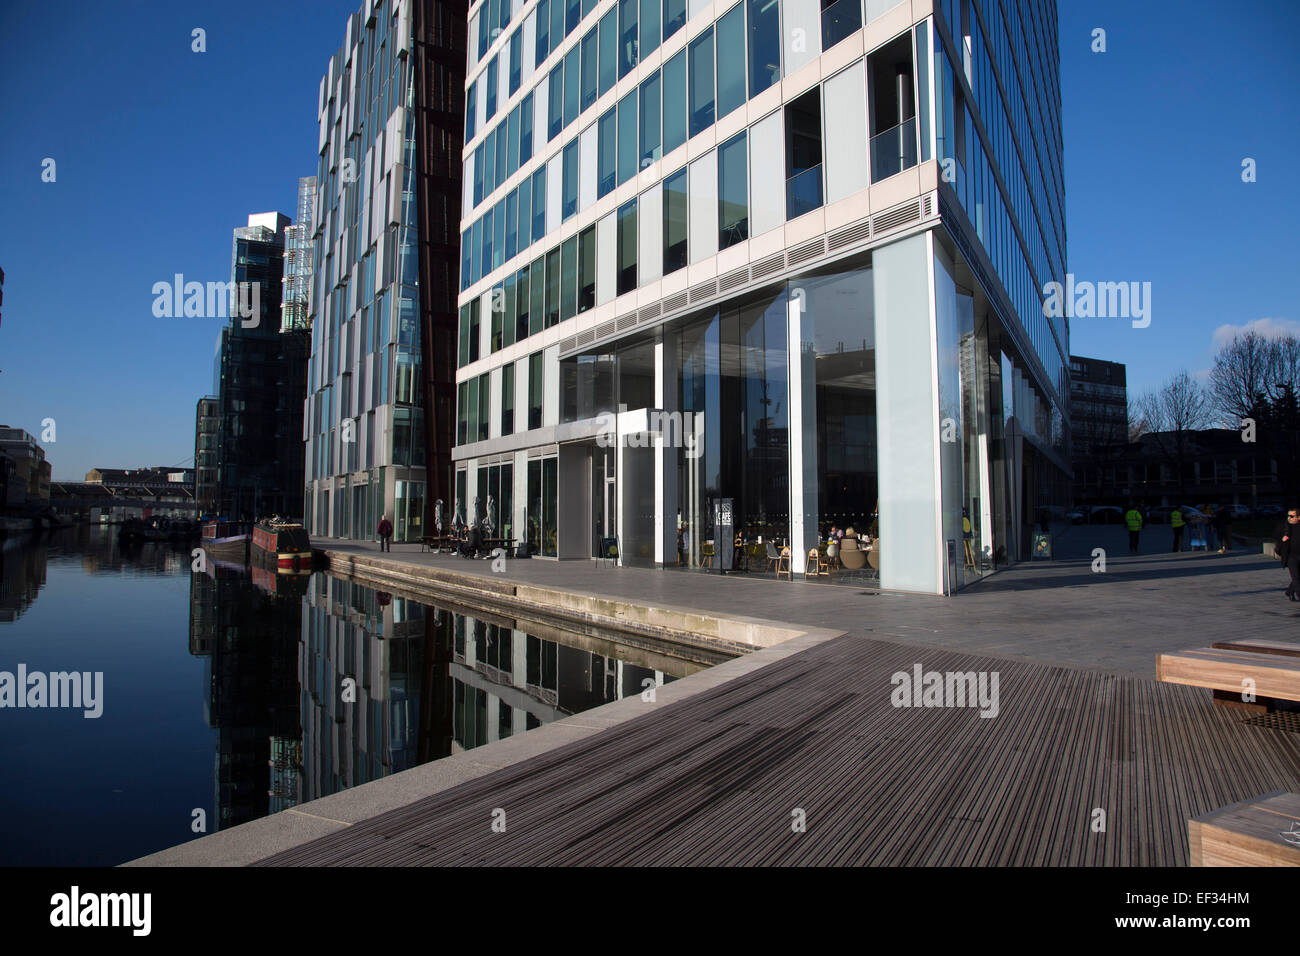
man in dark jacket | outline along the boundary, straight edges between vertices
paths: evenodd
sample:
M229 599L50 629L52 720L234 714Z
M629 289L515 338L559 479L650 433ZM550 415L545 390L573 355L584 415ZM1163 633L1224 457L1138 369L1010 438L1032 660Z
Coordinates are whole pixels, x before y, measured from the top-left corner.
M1275 553L1290 575L1290 584L1285 593L1291 601L1300 601L1300 536L1300 511L1293 507L1288 510L1286 521L1275 532Z
M391 537L393 533L393 527L391 522L385 514L381 519L377 526L377 530L380 540L381 546L381 550L386 552L391 551Z
M477 556L479 551L483 548L482 535L477 525L472 525L465 541L461 546L461 555L468 558L473 558Z

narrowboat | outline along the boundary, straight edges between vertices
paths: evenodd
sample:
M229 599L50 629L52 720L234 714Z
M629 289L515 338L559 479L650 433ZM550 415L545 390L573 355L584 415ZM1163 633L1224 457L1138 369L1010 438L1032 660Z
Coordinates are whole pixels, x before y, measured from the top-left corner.
M212 553L243 557L247 550L250 536L246 525L228 520L219 518L205 522L202 527L201 538L201 546L204 550Z
M308 533L300 523L271 518L258 521L253 530L252 541L255 556L262 562L284 572L310 571L312 564L312 551Z

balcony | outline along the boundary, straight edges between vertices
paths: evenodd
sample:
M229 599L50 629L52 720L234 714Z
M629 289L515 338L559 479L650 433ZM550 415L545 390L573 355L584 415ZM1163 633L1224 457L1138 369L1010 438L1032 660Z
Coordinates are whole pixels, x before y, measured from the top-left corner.
M916 121L914 117L898 125L873 136L870 141L871 161L871 178L874 183L917 165L917 148Z

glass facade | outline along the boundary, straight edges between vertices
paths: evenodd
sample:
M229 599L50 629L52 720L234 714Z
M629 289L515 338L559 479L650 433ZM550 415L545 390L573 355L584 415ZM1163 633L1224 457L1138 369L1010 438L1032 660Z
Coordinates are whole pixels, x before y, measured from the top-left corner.
M757 573L831 574L836 581L945 594L1008 562L1027 558L1031 534L1061 501L1067 449L1065 320L1044 318L1040 288L1064 269L1055 4L1034 0L1012 11L991 0L945 0L909 22L892 0L748 0L708 7L678 0L551 0L517 14L538 42L524 45L520 87L465 144L466 169L478 177L478 151L517 154L510 114L520 108L518 163L483 188L459 226L471 249L462 255L457 426L476 447L457 454L472 477L512 455L517 515L545 557L590 558L613 528L624 562L714 569L713 505L730 498L744 566ZM530 96L548 133L525 160L523 104ZM499 330L474 321L491 291L501 289L507 308ZM854 53L847 42L888 14L900 27ZM779 82L830 51L817 78L782 95ZM868 205L865 191L887 180L896 199L886 210ZM492 58L472 65L467 91L486 81ZM478 413L483 388L511 415ZM851 528L860 545L841 553L839 536ZM762 95L763 112L740 110Z

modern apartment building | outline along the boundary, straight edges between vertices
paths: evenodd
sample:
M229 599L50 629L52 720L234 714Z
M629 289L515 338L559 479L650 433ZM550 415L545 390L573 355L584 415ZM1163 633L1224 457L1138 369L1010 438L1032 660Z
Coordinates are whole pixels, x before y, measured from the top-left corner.
M284 274L285 232L291 221L279 212L249 215L247 226L234 229L231 278L240 305L222 331L217 350L215 375L218 406L216 507L221 515L237 520L250 521L273 514L294 518L301 515L303 477L302 426L308 342L306 330L281 328L282 285Z
M1125 364L1070 355L1070 417L1072 440L1072 454L1075 461L1090 460L1109 451L1125 452L1129 443L1126 368Z
M312 337L305 416L306 459L305 510L310 531L318 536L373 538L381 514L393 519L396 541L417 539L427 526L429 501L447 496L454 417L456 302L466 19L463 3L436 0L368 0L348 20L342 47L331 58L320 85L318 192L315 205Z
M489 512L502 532L527 539L541 557L589 558L614 536L625 564L710 566L715 503L730 498L733 527L747 541L788 546L795 577L833 524L872 535L880 587L947 594L1003 563L1028 557L1031 530L1061 511L1068 494L1068 325L1043 313L1043 284L1064 278L1066 262L1056 7L1051 0L550 0L483 0L469 10L454 502L466 519Z
M218 443L220 436L220 401L216 396L204 396L196 404L196 420L194 462L194 499L199 513L204 515L214 512L217 506Z

